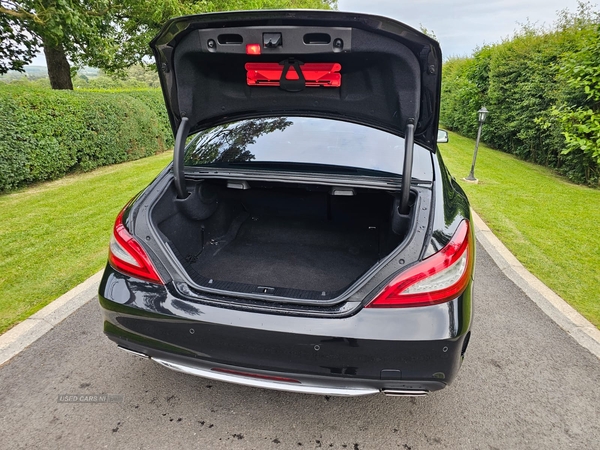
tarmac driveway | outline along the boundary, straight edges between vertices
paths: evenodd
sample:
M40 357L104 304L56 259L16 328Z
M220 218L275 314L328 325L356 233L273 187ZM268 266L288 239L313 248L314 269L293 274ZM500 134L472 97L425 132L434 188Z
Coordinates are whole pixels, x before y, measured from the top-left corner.
M379 395L355 398L341 398L282 393L210 381L174 372L120 351L101 334L100 308L92 300L0 369L0 448L87 448L314 449L415 449L436 448L463 449L567 448L600 449L600 360L578 344L545 315L498 268L480 245L478 249L475 320L470 347L457 381L448 388L424 398L389 398ZM59 403L59 396L112 394L112 403Z

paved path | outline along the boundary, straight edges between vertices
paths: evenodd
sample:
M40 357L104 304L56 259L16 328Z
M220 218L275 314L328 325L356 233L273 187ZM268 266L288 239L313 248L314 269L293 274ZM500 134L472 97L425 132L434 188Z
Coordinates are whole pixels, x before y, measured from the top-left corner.
M483 249L478 246L475 322L469 352L456 382L448 388L423 399L389 398L380 395L357 398L343 398L288 394L214 382L177 373L121 352L101 334L100 311L95 300L84 306L0 369L0 448L89 448L310 449L486 449L549 448L600 449L600 360L584 349L547 317L522 291L506 278ZM59 394L122 394L122 403L78 404L58 403Z

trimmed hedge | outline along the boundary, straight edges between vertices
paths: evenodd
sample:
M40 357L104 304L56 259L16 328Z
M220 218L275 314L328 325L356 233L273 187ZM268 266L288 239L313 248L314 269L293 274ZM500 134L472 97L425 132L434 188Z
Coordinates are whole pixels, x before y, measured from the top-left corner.
M478 125L476 115L479 108L485 105L490 112L486 123L483 127L482 139L490 146L515 155L522 159L553 168L574 182L598 187L600 183L600 78L600 59L598 55L600 36L597 20L600 16L583 5L577 14L562 13L554 27L549 29L526 27L509 40L480 48L470 58L454 58L444 63L440 122L446 127L469 137L475 137Z
M161 91L156 89L117 91L58 91L6 85L0 87L0 117L4 122L0 127L0 191L9 191L30 183L60 178L71 171L89 171L97 167L142 158L163 151L172 146L172 135Z

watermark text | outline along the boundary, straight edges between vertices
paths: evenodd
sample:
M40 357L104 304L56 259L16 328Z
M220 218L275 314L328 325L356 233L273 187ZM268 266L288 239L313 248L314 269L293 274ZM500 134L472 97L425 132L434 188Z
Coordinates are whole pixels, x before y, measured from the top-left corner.
M58 396L58 403L122 403L124 399L124 396L119 394L62 394Z

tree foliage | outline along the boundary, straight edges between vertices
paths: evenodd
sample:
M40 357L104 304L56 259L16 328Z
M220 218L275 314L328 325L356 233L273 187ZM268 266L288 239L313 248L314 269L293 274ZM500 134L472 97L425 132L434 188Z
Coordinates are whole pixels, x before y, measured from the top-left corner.
M12 69L21 70L42 47L46 55L50 78L54 88L53 74L59 72L64 79L65 69L59 67L59 63L70 63L76 66L84 65L101 68L110 73L119 74L132 65L147 63L150 52L148 43L158 32L166 20L180 15L227 10L292 8L335 8L337 0L85 0L0 0L0 74ZM58 52L49 55L49 50Z
M483 128L483 140L492 146L527 160L554 168L576 182L598 185L600 177L600 130L598 109L600 98L600 45L599 16L588 3L580 3L577 13L562 11L553 27L541 28L526 23L511 39L478 49L468 58L454 58L445 63L443 73L441 121L446 127L469 136L474 136L477 129L476 111L483 105L491 111Z
M5 14L0 14L0 74L5 74L10 70L23 71L23 67L31 62L38 50L40 43L39 39L35 36L27 36L22 28L16 20Z

